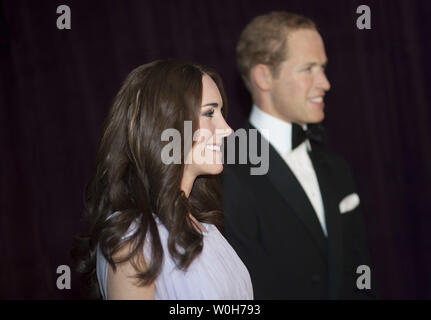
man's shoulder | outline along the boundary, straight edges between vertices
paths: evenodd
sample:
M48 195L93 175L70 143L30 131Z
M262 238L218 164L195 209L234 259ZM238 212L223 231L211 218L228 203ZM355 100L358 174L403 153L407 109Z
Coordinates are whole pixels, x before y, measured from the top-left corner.
M315 151L331 164L338 165L345 167L349 167L349 163L341 153L335 150L334 150L326 145L318 144L312 144L312 149Z
M319 155L329 169L334 180L343 185L355 185L355 175L353 170L351 166L344 156L338 152L330 148L323 146L318 145L313 147L316 152L317 151Z
M253 178L253 176L249 174L252 167L250 163L249 162L245 163L236 163L238 162L231 164L228 163L223 166L224 168L222 174L222 180L224 181L228 181L232 179L241 180L239 181L249 180Z

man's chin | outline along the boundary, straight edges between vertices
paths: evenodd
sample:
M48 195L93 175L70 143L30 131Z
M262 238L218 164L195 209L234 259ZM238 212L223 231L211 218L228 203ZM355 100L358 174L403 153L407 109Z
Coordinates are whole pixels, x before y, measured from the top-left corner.
M307 124L317 124L323 122L324 118L324 116L322 117L316 118L316 117L309 119L305 122ZM301 125L304 123L299 123L297 123Z
M324 112L322 111L323 112L318 112L310 116L307 123L314 124L316 124L322 122L324 120L325 116Z

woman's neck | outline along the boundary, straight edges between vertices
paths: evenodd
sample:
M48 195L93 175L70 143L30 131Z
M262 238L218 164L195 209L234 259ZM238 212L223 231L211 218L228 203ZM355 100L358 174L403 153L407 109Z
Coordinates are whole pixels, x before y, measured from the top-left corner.
M184 174L181 184L181 189L185 194L186 197L189 198L196 177ZM190 212L189 216L192 222L198 230L199 229L201 232L205 233L207 232L206 228L198 221L196 219Z
M184 174L181 184L181 190L184 191L186 197L189 198L194 182L196 177Z

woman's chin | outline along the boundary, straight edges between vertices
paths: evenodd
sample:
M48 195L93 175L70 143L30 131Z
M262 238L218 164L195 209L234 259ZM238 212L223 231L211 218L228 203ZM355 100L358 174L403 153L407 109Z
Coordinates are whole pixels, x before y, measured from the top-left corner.
M210 175L215 175L220 174L223 170L223 165L221 164L211 164L213 165L208 165L207 169L206 167L203 174Z

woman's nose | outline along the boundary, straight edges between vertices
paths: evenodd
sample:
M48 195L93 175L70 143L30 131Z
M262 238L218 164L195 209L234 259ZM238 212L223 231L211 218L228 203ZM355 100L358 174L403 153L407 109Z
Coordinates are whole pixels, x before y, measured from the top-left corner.
M218 128L217 130L219 135L223 136L221 137L226 137L230 135L233 131L227 123L223 117L222 123L223 121L221 128Z

